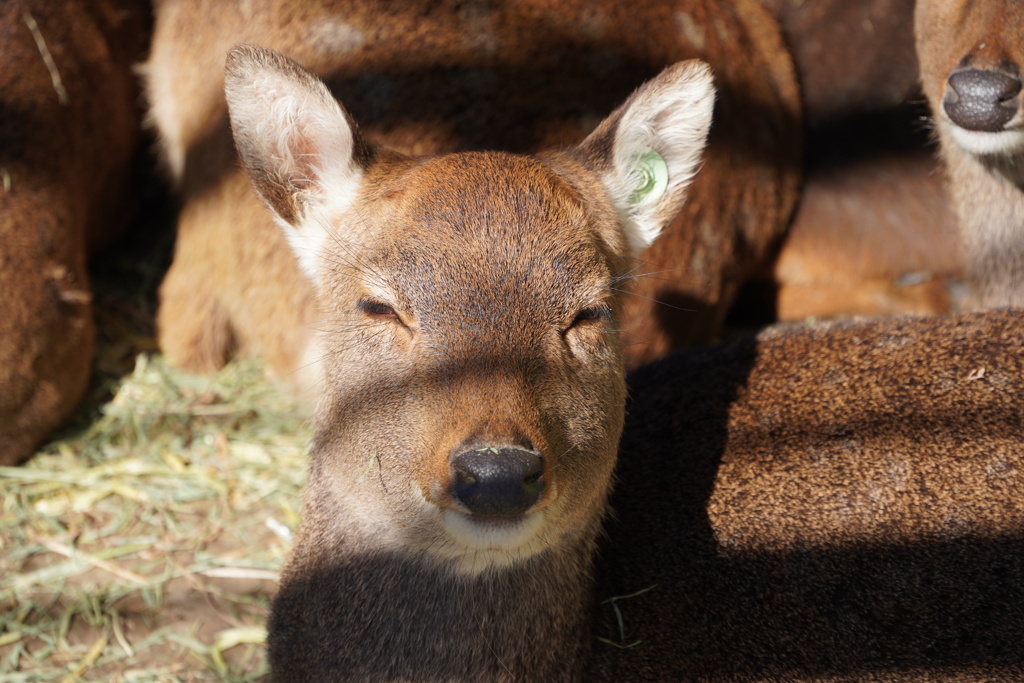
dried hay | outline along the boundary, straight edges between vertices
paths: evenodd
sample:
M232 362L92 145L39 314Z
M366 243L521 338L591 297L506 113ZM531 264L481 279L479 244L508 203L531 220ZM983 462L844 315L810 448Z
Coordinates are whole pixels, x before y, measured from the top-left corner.
M265 380L257 362L235 361L214 377L197 377L172 369L159 356L142 353L130 375L115 382L113 399L84 419L85 424L55 440L21 468L0 468L0 683L47 681L256 681L265 677L264 626L277 574L298 521L298 493L305 474L309 429L289 398Z

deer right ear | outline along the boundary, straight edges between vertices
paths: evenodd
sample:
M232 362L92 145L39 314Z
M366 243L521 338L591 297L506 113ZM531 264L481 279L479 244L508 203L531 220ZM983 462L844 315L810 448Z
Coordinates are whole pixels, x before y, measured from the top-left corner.
M317 276L318 258L337 218L353 205L372 155L369 147L363 142L353 121L333 97L322 81L293 61L270 49L249 45L241 45L231 50L227 56L225 90L233 135L244 167L256 190L282 228L304 271L315 281Z
M616 210L633 254L640 255L679 211L684 203L687 187L697 171L710 127L714 100L714 90L710 68L701 61L691 60L672 65L637 89L625 103L603 121L579 148L598 172Z

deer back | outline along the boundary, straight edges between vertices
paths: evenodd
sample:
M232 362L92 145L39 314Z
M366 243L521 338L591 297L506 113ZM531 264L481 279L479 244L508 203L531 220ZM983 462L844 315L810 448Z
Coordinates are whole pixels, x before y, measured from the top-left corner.
M595 668L605 680L665 680L665 676L703 680L884 680L1019 680L1024 674L1024 660L1015 644L1024 625L1024 502L1024 438L1022 321L1015 310L948 318L913 318L778 328L706 351L682 354L632 374L631 397L598 570Z

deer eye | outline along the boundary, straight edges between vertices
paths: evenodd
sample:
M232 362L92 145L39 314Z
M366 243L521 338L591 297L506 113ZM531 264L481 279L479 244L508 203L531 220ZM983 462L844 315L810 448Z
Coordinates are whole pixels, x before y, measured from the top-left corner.
M376 300L368 299L363 299L358 302L357 307L364 313L371 316L381 318L385 317L398 318L397 314L391 306L385 303Z
M604 320L611 316L611 311L606 305L595 305L583 309L579 311L571 323L570 328L590 324Z

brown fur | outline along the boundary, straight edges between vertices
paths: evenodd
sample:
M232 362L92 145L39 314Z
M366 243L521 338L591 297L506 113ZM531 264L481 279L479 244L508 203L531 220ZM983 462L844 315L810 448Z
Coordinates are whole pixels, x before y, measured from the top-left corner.
M984 2L921 0L916 9L916 36L923 86L931 105L965 253L974 306L1021 305L1024 301L1024 171L1024 108L1019 94L1007 98L1002 105L1013 116L999 132L974 132L975 140L1009 135L1016 136L1015 146L997 142L983 143L988 147L983 152L960 139L965 129L950 118L947 102L951 97L950 76L968 70L1009 75L1018 81L1024 65L1024 7L1013 0L992 0Z
M0 372L0 465L12 465L28 457L42 439L68 416L81 397L88 379L94 340L90 288L85 268L87 252L110 240L122 226L130 209L131 162L139 137L138 89L130 67L143 50L148 16L141 3L123 0L49 2L14 0L0 5L0 33L4 34L0 65L0 172L9 188L0 187ZM60 77L60 86L55 85L29 24L33 20Z
M942 184L941 171L927 150L916 151L906 150L860 159L848 159L834 167L825 166L809 173L796 217L771 272L777 289L775 311L780 320L800 320L810 316L821 318L858 315L947 314L958 299L954 285L963 273L955 222Z
M931 155L920 119L924 114L913 42L913 0L814 0L761 0L780 20L801 83L805 137L805 181L801 201L774 268L744 292L743 311L759 313L754 307L774 295L774 315L783 320L859 315L923 314L948 312L958 299L962 260L951 210L935 164L927 161Z
M779 328L707 351L680 355L635 373L605 540L599 550L595 636L634 647L623 649L598 643L589 680L821 681L1024 681L1024 658L1018 645L1024 625L1024 500L1024 405L1024 322L1017 310L984 314ZM623 631L608 599L642 593L616 600Z
M918 70L913 44L913 16L914 0L819 0L760 0L780 20L787 43L791 49L799 78L806 121L819 125L885 110L903 104L918 93Z
M236 350L265 356L274 374L303 387L311 380L295 370L308 364L303 354L323 318L280 236L253 196L247 198L228 135L219 74L228 48L245 41L276 48L325 78L372 139L412 155L485 148L525 152L576 142L639 83L673 61L699 55L714 66L719 95L716 123L706 158L708 170L700 175L684 214L654 249L633 265L635 296L626 303L623 324L629 362L635 364L686 344L713 338L743 278L766 264L793 211L799 175L799 106L794 74L776 23L752 0L621 3L566 0L503 4L334 2L302 5L284 0L239 3L168 0L159 5L153 50L146 68L152 116L164 140L163 150L180 182L184 204L175 259L162 289L158 325L161 345L173 362L196 369L214 368Z

